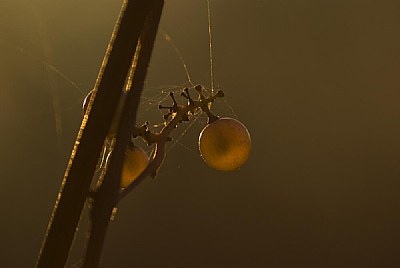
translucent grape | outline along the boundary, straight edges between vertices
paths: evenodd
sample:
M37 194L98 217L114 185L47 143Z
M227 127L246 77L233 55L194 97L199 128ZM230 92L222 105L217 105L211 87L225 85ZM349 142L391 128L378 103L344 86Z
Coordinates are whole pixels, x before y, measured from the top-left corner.
M130 184L141 174L148 164L149 160L147 155L144 150L140 147L136 146L129 146L125 153L125 157L121 173L121 177L120 188L126 188Z
M249 156L251 148L251 140L250 135L246 127L238 120L231 118L220 118L205 127L200 134L199 139L199 147L202 158L209 166L217 170L226 171L231 171L239 169L247 160Z

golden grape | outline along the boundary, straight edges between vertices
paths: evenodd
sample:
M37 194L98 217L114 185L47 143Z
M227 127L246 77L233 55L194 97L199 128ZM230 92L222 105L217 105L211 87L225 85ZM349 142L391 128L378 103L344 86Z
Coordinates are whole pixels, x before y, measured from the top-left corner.
M144 150L140 147L136 146L129 146L125 153L125 157L121 173L121 178L120 187L125 188L137 178L141 174L148 164L149 160L147 155Z
M251 147L251 140L250 135L246 127L238 120L231 118L220 118L205 127L200 134L199 139L199 147L202 158L212 168L223 171L231 171L239 169L247 160L249 156Z

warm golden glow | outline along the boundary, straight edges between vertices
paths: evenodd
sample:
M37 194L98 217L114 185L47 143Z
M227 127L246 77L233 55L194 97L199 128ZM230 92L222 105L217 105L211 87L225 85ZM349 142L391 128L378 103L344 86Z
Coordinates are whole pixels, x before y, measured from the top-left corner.
M247 160L249 156L251 147L251 142L250 135L246 127L242 123L235 119L229 118L221 118L206 126L202 131L199 138L199 146L201 155L206 163L212 168L223 171L231 171L236 170L242 166Z
M125 154L124 164L122 168L121 177L120 187L125 188L137 178L146 167L148 163L148 159L147 155L142 148L137 146L133 146L128 148Z

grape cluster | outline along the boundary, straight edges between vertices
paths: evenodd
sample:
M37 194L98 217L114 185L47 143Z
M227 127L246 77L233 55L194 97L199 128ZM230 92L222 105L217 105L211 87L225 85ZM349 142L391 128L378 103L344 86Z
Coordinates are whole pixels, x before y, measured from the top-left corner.
M251 140L250 135L246 127L239 121L235 119L227 117L220 118L212 113L210 109L212 103L218 98L224 97L224 93L221 90L207 97L201 84L194 87L199 96L195 99L191 97L189 88L185 88L180 95L188 101L182 105L176 101L173 91L169 94L172 100L172 106L167 106L159 105L159 110L167 110L163 117L165 121L163 128L157 132L151 131L148 127L148 122L134 129L130 146L126 150L124 162L121 175L121 181L120 185L122 189L127 189L131 183L141 176L155 176L163 162L165 157L165 149L166 143L172 140L169 135L182 122L190 121L192 116L200 112L204 112L208 118L208 123L200 133L198 142L200 153L205 163L216 170L227 171L231 171L239 169L247 160L249 156L251 147ZM140 137L149 145L155 144L155 150L150 160L144 150L138 146L134 145L133 140ZM117 123L113 123L109 133L110 137L114 136ZM89 93L84 102L84 109L86 109L88 100L92 93ZM119 122L119 116L118 111L114 121ZM121 99L124 101L125 93Z

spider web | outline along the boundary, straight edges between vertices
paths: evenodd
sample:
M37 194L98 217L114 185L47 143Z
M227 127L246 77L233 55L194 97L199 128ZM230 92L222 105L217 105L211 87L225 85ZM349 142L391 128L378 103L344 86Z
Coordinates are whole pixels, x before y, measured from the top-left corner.
M83 114L82 110L82 102L86 95L91 90L90 85L83 85L76 82L66 74L48 61L21 46L7 42L6 40L0 39L0 45L14 51L31 60L45 67L45 73L52 97L52 105L53 109L49 111L36 110L31 112L27 115L30 119L42 116L47 113L51 113L54 119L54 128L58 141L63 140L65 134L63 125L66 117L70 114ZM137 124L140 125L146 121L150 121L150 128L156 131L164 125L163 114L165 112L158 109L159 104L167 105L171 104L170 92L174 92L176 97L177 101L182 103L186 101L178 97L184 88L193 88L195 84L192 80L189 69L182 54L171 36L161 28L157 38L166 44L179 60L181 66L182 72L183 83L179 84L164 85L156 86L145 86L141 98L137 119ZM202 113L194 115L188 123L179 124L178 129L172 132L173 141L167 146L167 154L171 152L174 148L179 147L199 157L197 142L189 145L182 139L195 127L198 135L199 127L205 127L207 120L207 116ZM216 90L214 83L212 43L212 36L210 2L207 0L209 54L210 87L205 87L206 94L210 94ZM75 91L77 97L72 102L58 101L61 97L56 81L64 81L71 89ZM226 115L237 118L236 113L225 98L215 106L219 108L217 114ZM45 51L49 49L44 36L41 44L46 45ZM142 145L148 153L153 149ZM193 97L196 97L196 92L191 90ZM48 53L44 51L44 55L48 57ZM150 72L152 67L150 63ZM148 85L150 81L145 82Z
M161 86L160 88L149 88L144 91L141 102L141 108L138 115L137 121L153 118L149 113L149 111L154 111L153 108L167 101L171 101L168 93L173 92L177 97L182 92L184 88L189 88L193 92L195 92L194 88L196 83L194 83L184 57L175 43L172 37L164 30L160 28L159 34L166 42L175 53L180 62L182 68L186 77L186 82L180 85ZM173 141L167 149L167 154L172 151L174 147L178 146L197 156L200 156L197 147L191 145L190 147L181 141L188 133L191 129L198 125L205 126L208 118L204 113L200 113L193 116L189 122L178 126L179 130L172 133ZM216 89L214 83L213 56L212 24L210 0L206 0L207 6L208 42L210 81L210 89L202 85L207 95L213 94ZM223 97L225 109L218 109L225 115L236 118L238 118L234 110L227 100L228 99ZM164 126L164 122L156 124L152 124L153 129ZM162 115L158 112L157 116L162 119Z
M92 84L85 84L77 82L56 66L51 63L51 55L44 53L44 57L41 57L20 45L12 43L0 38L0 46L9 51L14 51L28 61L34 62L43 68L43 76L47 79L46 83L52 96L50 98L52 109L39 109L31 110L26 116L25 120L34 120L39 122L44 115L52 116L53 120L53 129L58 141L63 141L68 135L70 125L66 123L72 118L77 118L75 129L78 129L81 120L80 116L83 116L82 107L82 102L86 95L91 89ZM159 104L167 105L171 104L169 93L174 91L177 101L182 103L186 101L179 97L180 92L187 87L192 89L197 82L192 80L190 69L187 65L184 56L170 35L161 29L157 38L160 42L164 42L175 55L179 59L182 79L182 83L166 85L155 86L145 86L142 96L137 117L137 125L143 124L146 120L150 122L150 127L155 130L160 129L164 123L163 116L164 112L158 109ZM167 159L169 154L178 148L182 149L193 156L201 158L197 147L197 138L199 134L199 130L205 126L207 121L207 116L202 113L196 115L188 122L180 124L176 130L171 133L173 140L168 144L167 151ZM216 88L214 82L214 76L213 65L211 15L209 1L207 1L209 56L210 86L203 85L207 94L211 94ZM229 116L237 118L237 116L225 97L214 106L217 115L225 116ZM161 169L159 176L177 169L180 165L175 163L172 167L164 165ZM68 95L75 95L73 99L64 100L65 90L69 91ZM152 148L148 147L138 139L138 140L149 155ZM44 35L41 45L49 45ZM196 92L192 90L192 97L196 97ZM152 81L147 81L147 85ZM152 67L150 63L150 72ZM81 225L81 229L85 229Z

